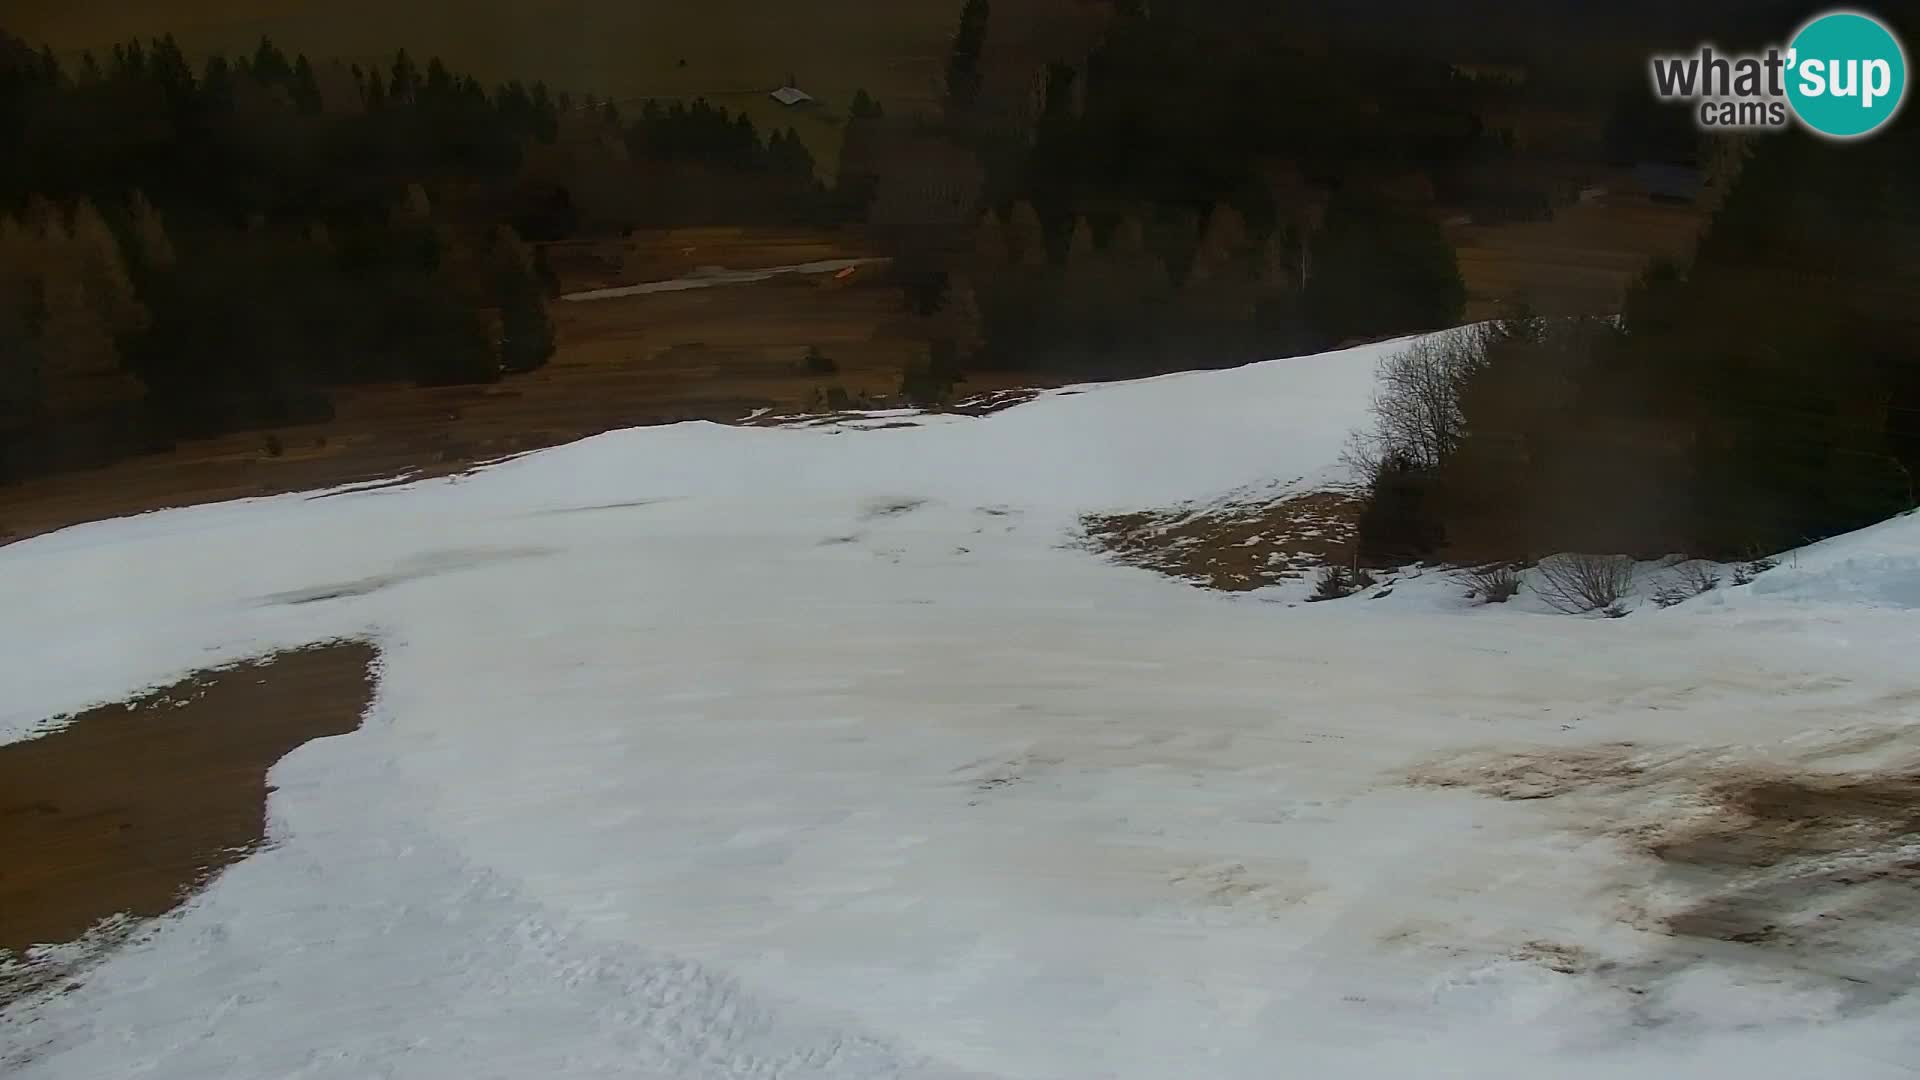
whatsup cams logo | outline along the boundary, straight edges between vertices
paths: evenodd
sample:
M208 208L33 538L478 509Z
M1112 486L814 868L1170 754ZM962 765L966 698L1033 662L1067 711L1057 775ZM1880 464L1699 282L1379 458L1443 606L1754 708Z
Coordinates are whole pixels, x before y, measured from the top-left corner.
M1654 56L1650 65L1654 93L1663 100L1685 102L1693 108L1698 125L1705 130L1781 130L1795 120L1814 133L1837 140L1868 136L1890 122L1903 104L1908 66L1901 42L1887 25L1870 15L1854 11L1834 11L1818 16L1801 27L1788 43L1756 54L1726 54L1704 45L1695 53Z

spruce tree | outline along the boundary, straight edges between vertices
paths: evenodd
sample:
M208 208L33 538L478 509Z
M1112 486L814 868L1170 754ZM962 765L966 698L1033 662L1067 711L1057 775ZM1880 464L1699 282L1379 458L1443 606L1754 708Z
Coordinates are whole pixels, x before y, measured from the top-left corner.
M949 59L946 76L946 104L949 117L954 118L968 114L977 103L983 82L981 62L990 16L990 0L966 0L960 19Z
M305 54L300 54L295 61L290 89L290 95L297 111L303 115L316 115L322 111L323 101L316 76L312 66Z

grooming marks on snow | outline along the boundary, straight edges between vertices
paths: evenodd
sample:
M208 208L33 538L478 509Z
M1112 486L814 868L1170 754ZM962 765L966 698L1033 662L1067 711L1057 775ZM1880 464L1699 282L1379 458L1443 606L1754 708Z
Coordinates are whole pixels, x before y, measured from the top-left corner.
M650 498L573 507L564 507L539 511L540 516L568 515L638 509L676 501L671 498Z
M515 560L548 556L556 553L556 549L541 547L519 547L492 549L457 549L426 553L408 560L391 572L362 578L273 594L263 598L261 602L270 605L303 605L365 596L414 581Z
M1304 863L1279 863L1250 867L1241 860L1191 866L1174 872L1166 879L1188 905L1197 904L1209 909L1223 909L1263 920L1283 915L1287 910L1305 903L1325 888L1309 877Z

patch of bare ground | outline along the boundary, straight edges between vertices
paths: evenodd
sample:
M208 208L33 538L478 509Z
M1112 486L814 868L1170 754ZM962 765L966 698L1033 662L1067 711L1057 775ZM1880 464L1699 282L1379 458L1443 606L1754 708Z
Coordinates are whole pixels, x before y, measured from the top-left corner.
M1468 293L1467 321L1500 317L1511 299L1524 296L1539 310L1618 313L1628 288L1655 258L1684 259L1691 253L1711 212L1710 206L1662 204L1632 190L1632 178L1617 174L1598 181L1609 192L1598 199L1558 209L1551 219L1540 221L1454 224L1448 230Z
M89 956L126 938L133 921L161 916L179 906L223 868L257 850L265 839L268 772L276 762L309 740L354 732L372 699L376 650L364 641L319 645L193 675L174 685L68 718L58 731L0 748L0 1005L66 978ZM40 949L74 942L78 949Z
M969 416L986 416L1027 403L1039 397L1043 390L1035 387L1016 387L978 394L963 399L948 407L946 411Z
M917 409L904 405L893 396L863 392L856 399L855 408L793 413L763 413L741 422L747 426L816 428L850 426L863 431L887 430L921 426L909 417L933 414L947 414L974 417L984 417L1033 401L1047 390L1052 379L1038 378L1035 385L1006 388L978 394L939 408ZM900 415L900 419L886 420L885 415Z
M1358 494L1341 491L1314 491L1262 503L1238 503L1198 508L1087 516L1081 520L1089 546L1122 563L1158 572L1198 586L1231 592L1250 591L1304 576L1318 566L1350 560L1362 499Z
M1648 766L1638 759L1639 748L1629 742L1589 748L1541 750L1493 756L1470 754L1419 767L1408 776L1415 785L1443 788L1465 788L1510 802L1549 799L1594 786L1618 786L1633 783L1645 773Z
M1920 943L1911 930L1920 917L1920 770L1822 773L1723 764L1706 755L1657 755L1625 742L1596 747L1463 756L1416 768L1408 777L1416 785L1468 788L1507 801L1570 798L1586 822L1579 828L1618 838L1651 861L1653 874L1627 903L1628 920L1673 938L1673 955L1644 966L1649 977L1712 954L1724 961L1779 967L1832 982L1850 1002L1869 1004L1911 991L1920 981Z
M1884 930L1903 926L1910 935L1914 918L1920 918L1920 772L1903 774L1820 776L1761 774L1720 779L1707 790L1707 814L1644 834L1644 849L1670 871L1677 882L1710 884L1697 899L1665 917L1665 926L1676 936L1758 945L1796 953L1860 951L1877 947L1872 940ZM1920 959L1909 946L1905 963L1920 975Z

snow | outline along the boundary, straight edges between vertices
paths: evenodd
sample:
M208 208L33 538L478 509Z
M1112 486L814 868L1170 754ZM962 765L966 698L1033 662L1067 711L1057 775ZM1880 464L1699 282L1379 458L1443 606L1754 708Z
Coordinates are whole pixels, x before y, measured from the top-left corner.
M868 265L887 262L885 258L861 257L824 260L759 269L733 270L722 267L703 267L690 274L677 278L563 294L559 299L569 302L586 302L668 292L685 291L727 285L754 283L789 274L808 275L835 273Z
M71 992L15 1009L0 1024L0 1058L23 1077L1363 1077L1911 1077L1920 1061L1911 940L1797 965L1756 949L1687 947L1647 918L1685 892L1623 838L1678 811L1631 789L1516 802L1409 781L1417 769L1504 753L1580 753L1625 742L1666 762L1885 765L1909 745L1920 518L1810 547L1747 585L1614 621L1472 605L1451 573L1412 571L1384 599L1301 605L1298 585L1227 598L1109 562L1076 542L1080 515L1154 508L1288 483L1331 484L1386 344L1244 368L1058 391L988 418L920 417L907 427L737 428L692 424L612 433L442 481L251 500L86 525L0 549L0 743L33 736L52 718L244 656L347 634L376 637L384 653L378 698L361 732L307 744L273 770L269 849L231 867L183 910L110 955Z

